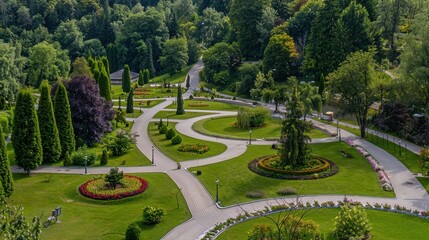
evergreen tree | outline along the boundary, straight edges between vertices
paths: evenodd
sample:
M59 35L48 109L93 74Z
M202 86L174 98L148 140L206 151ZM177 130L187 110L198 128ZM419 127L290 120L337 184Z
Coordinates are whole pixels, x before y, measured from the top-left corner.
M139 86L143 86L144 84L144 75L143 77L144 73L143 75L143 70L140 70L139 74L138 83Z
M55 118L57 125L61 146L61 157L64 157L66 152L71 153L75 150L75 138L71 116L69 100L67 91L62 81L59 82L54 98L54 112Z
M109 64L109 69L114 72L118 70L118 66L117 51L116 45L111 43L107 47L107 56Z
M150 73L148 69L146 69L145 68L143 77L144 81L144 84L148 84L149 82L150 77Z
M43 152L43 163L49 163L58 162L61 154L61 148L58 130L56 124L54 115L53 106L50 94L50 85L46 80L41 83L41 90L37 113L42 144Z
M101 73L100 69L98 67L98 60L94 60L93 64L91 68L91 72L92 72L94 80L98 85L99 81Z
M175 38L179 36L179 31L180 27L176 14L177 13L173 10L170 15L170 17L168 23L169 34L170 38Z
M104 55L101 59L103 64L106 71L109 82L109 86L111 89L111 83L110 85L111 81L110 74L111 74L109 62L107 57L105 56Z
M31 170L35 169L42 163L43 153L41 142L38 120L34 106L34 101L30 90L20 90L17 97L14 118L12 137L12 141L15 153L15 157L17 165L25 170L29 175Z
M1 180L0 189L0 196L2 191L3 191L5 196L8 197L13 193L14 189L14 184L12 174L10 168L8 156L5 142L3 138L3 131L1 125L0 126L0 182Z
M188 73L186 80L186 88L189 89L190 87L190 76Z
M145 64L145 68L149 70L150 76L150 78L153 78L155 75L155 69L153 59L153 55L152 44L148 41L146 42L147 48L147 59Z
M182 92L180 83L178 87L177 100L177 106L176 115L181 115L185 114L184 106L184 102L182 96Z
M111 88L110 79L107 73L105 68L104 67L101 69L99 82L100 96L105 98L108 102L109 101L112 99L111 96Z
M123 92L128 93L130 92L131 88L131 84L130 69L128 65L126 64L125 64L122 76L122 88Z
M126 113L132 113L134 112L133 105L134 104L133 101L133 92L132 89L128 95L127 100Z

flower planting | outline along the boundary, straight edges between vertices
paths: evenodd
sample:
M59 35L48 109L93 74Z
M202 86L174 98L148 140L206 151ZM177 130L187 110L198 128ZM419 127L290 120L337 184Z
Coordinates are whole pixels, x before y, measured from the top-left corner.
M137 195L143 193L147 189L148 185L147 181L139 177L126 175L115 188L112 188L110 184L103 179L104 178L90 180L79 186L79 192L86 197L93 199L102 200L113 200L120 199Z
M188 152L200 154L203 154L209 151L209 147L206 145L200 144L196 143L198 144L187 144L181 145L178 149L178 151L183 152Z

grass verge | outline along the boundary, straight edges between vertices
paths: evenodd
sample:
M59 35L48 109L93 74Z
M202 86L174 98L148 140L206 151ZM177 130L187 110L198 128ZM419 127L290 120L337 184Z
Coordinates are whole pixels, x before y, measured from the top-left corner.
M210 115L214 114L216 113L200 112L190 112L188 111L184 113L186 114L180 115L176 115L176 113L171 111L161 111L157 113L153 118L163 118L163 121L167 121L166 120L168 114L169 119L188 119L201 116Z
M192 100L185 100L184 103L184 108L187 109L209 110L230 111L237 111L239 107L240 106L225 103L212 101ZM176 109L178 105L174 105L170 104L172 105L167 106L168 109Z

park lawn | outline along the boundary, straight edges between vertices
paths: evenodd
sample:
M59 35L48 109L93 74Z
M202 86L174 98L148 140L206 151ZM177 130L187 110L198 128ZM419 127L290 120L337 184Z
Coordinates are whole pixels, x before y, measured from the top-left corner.
M134 109L133 113L126 113L126 117L129 118L137 118L144 113L142 112L144 111L140 111L140 109Z
M158 128L153 121L148 127L148 133L152 141L157 148L164 154L168 157L178 162L182 161L199 159L204 158L210 157L221 154L227 149L226 145L219 143L206 141L193 138L187 136L179 133L176 130L176 134L182 138L182 143L177 145L172 145L171 140L167 140L164 134L159 134ZM177 150L181 145L186 144L197 144L197 143L209 146L209 151L203 154L190 153L186 152L180 152ZM172 123L170 122L168 127L175 129L176 123Z
M389 212L373 210L366 210L370 225L372 228L370 232L371 234L371 239L399 239L403 240L426 239L429 232L427 225L428 224L427 219L401 214ZM305 210L305 214L304 219L309 220L314 220L319 226L320 232L324 234L326 240L333 240L337 239L332 236L335 220L334 220L340 209L312 209L310 210ZM220 235L216 240L247 240L248 232L257 224L266 224L270 225L275 229L274 224L268 219L264 217L259 217L233 226ZM269 217L275 217L279 215L277 214ZM286 212L281 215L286 217ZM300 212L295 214L299 216Z
M327 194L358 195L388 197L395 197L394 193L382 191L375 172L371 168L368 162L355 150L343 142L334 142L332 143L311 144L312 154L326 158L335 162L339 168L339 172L331 177L314 180L286 180L264 177L252 172L248 168L248 163L252 160L258 157L277 153L269 146L248 146L248 150L242 155L236 158L223 162L195 168L191 168L190 171L202 170L202 174L198 177L208 190L211 195L215 196L215 180L219 179L221 186L219 189L219 197L223 206L255 200L246 196L249 191L260 190L264 191L267 198L278 197L277 191L287 187L292 187L298 190L299 195ZM346 159L339 154L337 150L342 150L352 155L352 159Z
M250 136L249 129L242 129L235 126L237 118L235 117L221 117L219 118L215 118L205 119L197 122L192 126L194 130L203 134L208 135L219 137L229 138L236 139L244 139L248 140ZM260 139L275 140L280 138L281 130L282 126L280 121L275 119L270 119L265 122L264 126L257 128L252 128L252 139ZM318 129L313 129L307 134L312 138L325 138L330 136Z
M212 115L217 113L201 112L190 112L188 111L181 115L175 115L177 114L173 111L161 111L157 113L153 118L163 118L163 119L165 122L168 114L169 119L178 119L182 120L183 119L188 119L203 116L208 115Z
M184 106L185 110L188 109L193 110L191 109L205 110L209 110L228 111L237 111L239 107L240 106L219 102L212 101L206 100L208 101L202 100L190 100L186 99L184 102ZM178 105L174 105L172 104L166 107L169 109L176 109Z
M142 109L143 108L151 108L165 101L165 100L161 99L163 100L151 100L135 101L134 100L133 105L135 109L139 109L141 104ZM124 111L126 108L126 102L125 100L121 100L121 106ZM119 101L114 101L113 104L113 106L119 106Z
M426 190L429 194L429 178L423 177L417 177L417 179L422 185Z
M41 239L99 239L122 240L128 225L135 222L142 228L141 239L161 239L165 234L176 226L189 219L191 216L182 194L178 193L179 207L178 209L175 198L171 192L179 187L164 173L146 173L144 174L131 174L148 180L148 189L141 195L126 199L116 201L90 200L80 195L77 191L78 186L89 180L93 179L94 175L38 174L33 174L29 177L23 174L14 174L15 190L9 201L13 205L22 205L26 216L30 219L34 216L40 216L43 212L42 223L47 219L53 209L60 206L62 214L59 218L61 223L52 225L47 228L42 228L42 234ZM167 213L159 224L148 226L142 223L142 208L146 206L158 206L164 208ZM45 181L50 178L50 182Z
M158 76L150 80L149 83L159 83L157 84L163 83L164 78L167 84L168 82L175 83L181 83L185 82L186 78L186 76L192 67L193 65L192 66L188 66L183 69L178 73L171 75L168 73Z

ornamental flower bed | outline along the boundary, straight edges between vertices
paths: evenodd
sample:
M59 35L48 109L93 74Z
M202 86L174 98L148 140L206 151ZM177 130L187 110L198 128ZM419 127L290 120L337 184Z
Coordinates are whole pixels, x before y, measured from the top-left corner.
M143 193L147 189L148 185L147 181L139 177L126 175L121 182L122 187L113 189L109 188L107 183L102 179L96 179L90 180L79 186L79 192L84 196L92 199L103 200L115 200L133 196Z
M208 152L209 148L207 145L200 144L196 143L198 144L189 144L181 145L178 149L178 151L183 152L190 152L194 153L201 154Z
M346 143L355 148L360 154L364 156L371 166L372 168L377 174L378 179L381 186L384 191L392 191L394 190L390 180L385 172L383 168L376 159L372 156L362 147L358 145L356 145L351 141L346 141Z

